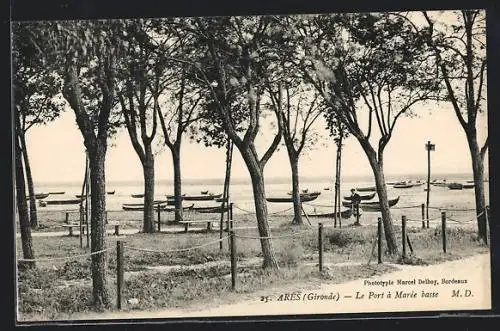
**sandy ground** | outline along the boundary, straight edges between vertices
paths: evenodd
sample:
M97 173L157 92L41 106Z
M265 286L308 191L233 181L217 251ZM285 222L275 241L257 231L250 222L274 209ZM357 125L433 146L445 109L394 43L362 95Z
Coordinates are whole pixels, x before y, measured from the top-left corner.
M469 258L427 266L394 265L400 270L394 272L365 279L360 279L341 284L324 283L319 286L298 285L298 286L268 289L251 295L242 294L242 300L237 303L229 304L225 303L200 306L189 309L171 309L156 311L137 311L87 314L73 317L77 319L144 319L190 317L216 317L278 315L384 312L460 310L491 309L491 299L490 254L480 254ZM398 284L398 280L414 281L415 284ZM278 300L287 294L295 300ZM456 283L443 284L441 279L446 279ZM267 296L270 301L264 302L261 296ZM459 290L458 296L453 297L453 291ZM467 282L457 284L458 280ZM383 281L387 286L381 286ZM429 283L436 281L435 285ZM387 296L390 291L391 297ZM387 283L393 281L392 285Z

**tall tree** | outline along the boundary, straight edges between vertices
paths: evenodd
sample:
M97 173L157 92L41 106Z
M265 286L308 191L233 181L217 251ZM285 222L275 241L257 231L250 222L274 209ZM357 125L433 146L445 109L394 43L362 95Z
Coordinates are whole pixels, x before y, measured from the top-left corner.
M486 207L484 188L484 161L488 146L488 137L481 146L478 140L478 116L486 110L485 93L487 85L486 78L487 67L486 56L486 17L484 10L461 10L463 11L443 12L440 16L430 12L422 12L427 25L424 29L415 26L415 30L425 30L428 43L433 50L436 64L440 72L440 79L444 86L446 101L451 103L457 118L466 135L472 162L472 167L475 186L475 196L476 212L481 215L477 218L478 234L480 239L487 240Z
M399 118L404 115L411 116L413 105L431 98L437 87L432 75L423 36L413 31L411 26L404 19L384 14L360 14L336 15L336 17L324 14L294 25L302 42L299 52L305 55L297 64L304 74L307 80L313 84L329 106L329 111L324 114L331 127L338 117L350 132L358 141L366 155L372 169L380 203L385 235L389 253L397 253L398 249L388 202L387 190L384 175L384 152L391 138ZM375 147L371 139L376 141ZM375 130L379 132L372 135Z
M292 224L303 225L302 215L301 192L299 185L299 159L304 150L313 146L318 140L318 132L314 130L313 125L322 113L322 108L318 99L319 95L312 87L304 84L294 84L290 81L279 81L277 89L273 88L272 84L268 84L267 89L273 108L281 118L283 137L287 152L291 168L292 190L294 213L294 218Z
M261 107L264 90L264 77L272 44L268 38L267 30L270 23L269 19L265 17L225 17L215 18L195 19L186 27L199 42L197 60L185 59L186 63L191 63L196 74L194 79L208 90L216 116L219 120L213 125L220 125L240 152L250 174L252 183L258 229L261 237L260 242L264 258L263 263L263 268L278 268L274 250L270 238L270 230L267 218L267 206L265 197L264 168L270 158L278 146L281 139L281 124L277 125L277 132L270 145L260 158L255 141L261 127L261 118L264 112ZM234 120L243 118L242 125L238 125ZM234 108L235 100L239 102L240 108ZM279 116L276 121L280 121Z
M198 106L203 96L190 82L183 68L179 74L180 76L178 82L170 88L171 91L168 102L159 103L160 121L166 145L171 152L174 172L175 219L175 221L182 221L182 188L181 165L180 166L182 138L192 124L200 119L198 114L199 110ZM162 108L167 110L162 112Z
M63 77L63 86L62 93L75 115L77 124L82 136L89 158L91 197L91 251L95 253L91 258L91 269L93 288L93 305L98 306L106 306L110 303L106 275L106 253L100 253L106 249L106 228L104 215L106 206L105 171L105 162L108 143L108 136L116 131L110 120L112 110L116 104L115 95L117 62L123 52L124 45L122 37L126 33L122 21L54 21L29 23L30 34L29 39L47 66L56 71Z
M30 224L32 228L38 227L35 191L29 158L28 147L26 141L26 135L29 129L36 125L45 124L53 120L59 116L62 105L56 94L60 93L61 83L60 78L45 67L44 67L40 57L36 56L36 51L33 46L29 41L28 32L22 24L17 23L13 25L13 47L12 51L13 75L14 103L17 109L20 123L18 127L19 131L20 146L23 158L24 169L29 197L29 212Z
M21 236L21 241L24 259L35 259L35 253L33 248L28 208L26 197L24 171L23 160L19 132L21 131L18 111L16 108L16 125L14 137L15 161L15 168L16 198L16 202L18 214ZM35 262L29 262L24 265L30 267L35 267Z
M118 97L127 130L133 147L139 158L143 168L144 186L144 205L143 232L150 233L155 231L154 222L154 205L155 175L153 143L157 132L158 110L157 98L159 86L150 82L158 82L164 69L159 63L155 46L149 36L152 32L151 21L134 20L127 22L126 53L126 61L122 61L122 66L119 72L121 87Z

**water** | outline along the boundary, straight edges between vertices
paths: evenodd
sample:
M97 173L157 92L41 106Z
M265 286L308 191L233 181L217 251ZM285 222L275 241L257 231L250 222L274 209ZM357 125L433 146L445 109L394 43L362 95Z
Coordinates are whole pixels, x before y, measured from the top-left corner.
M400 196L398 204L391 209L393 218L399 220L403 214L409 219L416 220L421 220L421 209L420 205L426 201L425 185L404 189L396 189L388 185L388 195L390 199ZM474 189L450 190L445 187L431 186L430 199L430 206L438 208L451 209L475 209ZM322 194L315 200L304 204L305 213L324 213L333 211L334 190L328 178L303 178L300 184L302 189L307 189L311 192L318 191ZM130 194L138 194L143 192L143 184L139 182L108 182L106 190L111 191L115 190L115 194L106 196L107 210L122 210L122 203L141 203L142 199L132 198ZM231 200L234 204L234 214L238 215L255 212L252 187L250 181L234 179L230 189ZM43 183L36 186L36 192L65 191L66 194L50 196L46 199L74 199L76 194L81 194L81 183ZM185 180L183 184L183 194L197 194L207 190L215 194L223 193L223 180ZM288 179L275 179L266 180L266 197L279 196L286 196L291 189L291 184ZM369 177L345 178L341 184L341 196L350 196L350 188L370 186L374 185ZM293 215L292 203L268 203L268 212L274 214ZM155 188L155 199L163 200L166 194L173 194L173 187L170 181L158 181ZM448 215L460 221L469 220L474 217L475 211L447 211ZM435 177L439 180L446 178L447 182L464 182L471 179L471 175L453 175L455 176ZM47 210L76 210L79 205L70 205L40 207L38 211ZM364 211L360 221L371 223L375 221L379 213ZM184 205L207 206L213 206L217 204L213 201L185 201ZM424 176L416 176L410 177L398 176L393 178L388 177L386 181L411 180L424 180ZM439 218L441 212L437 209L429 209L429 218ZM488 202L489 183L485 183L485 193ZM378 201L377 196L370 201ZM413 206L417 208L403 208Z

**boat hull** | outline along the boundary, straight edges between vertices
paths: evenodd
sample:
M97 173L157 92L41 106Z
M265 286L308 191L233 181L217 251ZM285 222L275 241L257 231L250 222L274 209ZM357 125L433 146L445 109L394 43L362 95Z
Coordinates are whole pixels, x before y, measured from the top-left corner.
M183 196L183 200L190 201L207 201L214 200L214 199L222 197L222 194L215 195L211 194L206 194L208 195L202 194L204 195L187 195Z
M78 204L83 200L81 199L70 199L66 200L44 200L44 203L47 205L63 205Z
M293 203L293 197L269 197L271 198L267 198L265 199L269 202L276 203ZM319 195L305 195L301 196L301 202L307 202L315 200Z
M370 202L360 203L358 206L364 210L371 210L375 209L376 210L380 210L380 202L376 201L378 202ZM397 204L400 198L401 197L397 197L397 198L389 200L389 207L392 207ZM343 200L342 205L345 207L350 207L352 206L352 202L344 201Z
M370 200L374 198L376 193L375 191L374 193L366 195L360 195L361 200ZM352 201L352 197L350 196L344 196L344 199L348 201Z
M320 218L333 218L335 217L335 213L331 212L333 213L318 213L304 214L304 216ZM347 209L345 210L340 212L340 213L341 218L346 219L350 218L352 215L352 211L351 209ZM339 213L337 213L337 217L338 217Z
M365 187L361 188L357 188L355 189L359 192L371 192L376 191L376 188L374 187Z

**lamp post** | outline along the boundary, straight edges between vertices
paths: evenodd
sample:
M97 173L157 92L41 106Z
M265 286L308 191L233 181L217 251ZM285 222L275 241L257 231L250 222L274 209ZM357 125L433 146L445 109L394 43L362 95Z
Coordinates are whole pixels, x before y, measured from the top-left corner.
M431 151L435 151L435 144L431 144L431 143L429 140L426 145L425 144L428 156L428 167L427 182L427 186L426 205L426 219L429 220L429 204L430 186L430 171L431 167L430 164L430 153Z

